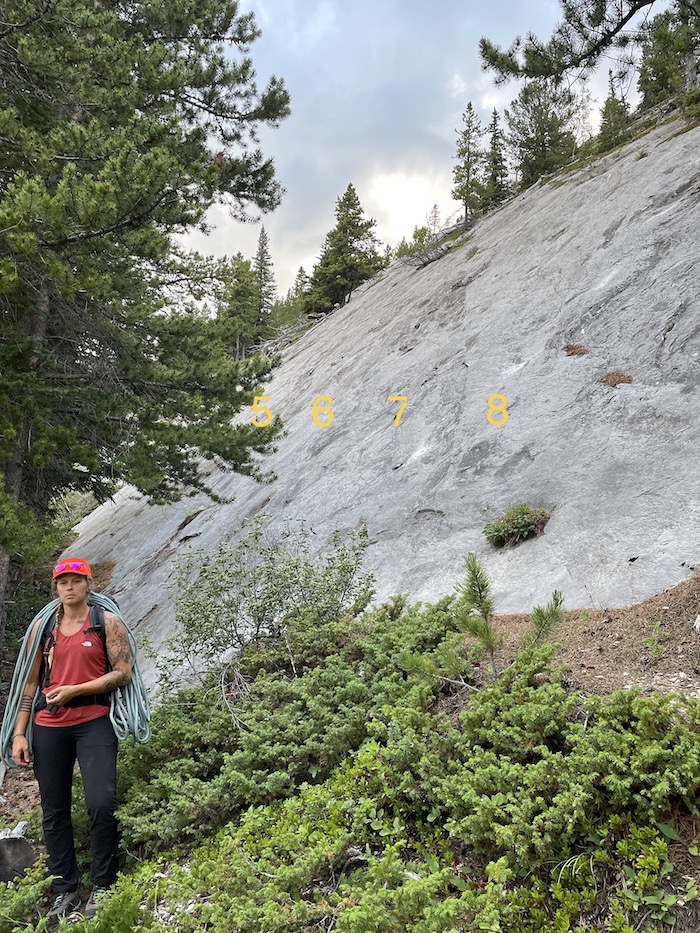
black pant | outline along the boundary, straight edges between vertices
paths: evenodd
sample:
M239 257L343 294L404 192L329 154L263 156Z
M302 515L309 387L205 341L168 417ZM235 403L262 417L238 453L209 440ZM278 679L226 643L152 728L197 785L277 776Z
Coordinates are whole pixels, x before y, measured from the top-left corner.
M43 827L48 856L48 866L51 873L58 876L51 885L56 893L76 891L79 881L71 818L72 778L76 757L80 767L90 823L90 837L92 860L90 876L94 886L108 887L115 881L117 869L118 828L116 818L116 774L117 740L108 715L72 726L52 727L35 725L33 732L34 771L39 784L43 814Z

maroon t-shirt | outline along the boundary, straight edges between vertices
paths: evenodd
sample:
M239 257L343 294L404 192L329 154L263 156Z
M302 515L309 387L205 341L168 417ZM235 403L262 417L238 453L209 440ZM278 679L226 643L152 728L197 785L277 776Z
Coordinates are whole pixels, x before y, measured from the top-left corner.
M98 633L85 631L90 626L89 613L83 626L73 636L65 636L57 626L55 632L56 642L53 649L53 658L51 666L49 692L56 687L83 683L103 676L107 670L105 647ZM35 715L35 723L44 726L66 726L89 721L109 714L110 706L91 704L74 708L60 706L54 714L45 709L39 710ZM46 693L47 689L42 685L42 692Z

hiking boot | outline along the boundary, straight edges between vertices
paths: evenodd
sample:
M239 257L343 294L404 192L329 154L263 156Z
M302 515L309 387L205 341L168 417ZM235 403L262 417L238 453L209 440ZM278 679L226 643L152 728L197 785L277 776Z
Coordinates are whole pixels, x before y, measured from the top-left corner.
M58 894L55 899L52 907L47 914L47 918L49 925L57 925L59 921L80 908L81 901L77 891L71 892L63 892Z
M105 887L95 887L89 897L85 907L84 914L85 918L93 918L96 916L99 906L99 901L108 889Z

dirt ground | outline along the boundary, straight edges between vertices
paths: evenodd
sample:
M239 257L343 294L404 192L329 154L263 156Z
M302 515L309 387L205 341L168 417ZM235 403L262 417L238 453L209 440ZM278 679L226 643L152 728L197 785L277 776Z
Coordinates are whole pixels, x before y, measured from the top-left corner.
M700 633L693 628L697 618L700 629L700 571L680 584L642 602L618 609L583 609L567 611L554 640L562 645L556 658L570 669L570 679L578 689L585 693L604 694L638 684L645 692L658 691L663 692L678 691L688 696L700 697ZM528 627L529 615L498 615L495 626L504 634L503 654L511 653Z
M7 771L0 793L0 815L6 827L13 827L20 821L27 818L28 812L39 805L39 796L38 787L31 768L13 768Z
M585 609L568 611L556 637L561 646L558 659L570 669L570 679L575 687L586 693L602 694L637 684L647 691L678 691L689 696L700 697L700 635L693 626L700 613L700 571L678 585L640 603L619 609ZM7 826L13 826L39 803L38 790L31 769L13 768L7 772L0 791L0 817ZM528 626L528 615L498 615L495 625L504 635L503 654L510 655Z

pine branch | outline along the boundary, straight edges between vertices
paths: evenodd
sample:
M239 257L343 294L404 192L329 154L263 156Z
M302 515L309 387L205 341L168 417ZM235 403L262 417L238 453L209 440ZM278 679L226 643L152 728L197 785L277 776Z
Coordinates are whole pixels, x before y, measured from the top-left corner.
M535 607L531 614L530 629L521 642L521 649L530 648L549 640L561 622L564 614L563 605L563 594L558 590L554 590L550 601L543 607Z
M31 24L36 22L46 15L53 7L57 6L58 0L47 0L43 7L34 14L20 23L4 23L0 24L0 39L4 39L13 33L25 29Z
M486 38L481 39L479 45L483 70L495 70L498 84L511 77L530 78L550 77L558 80L568 73L581 69L588 71L594 67L601 55L618 41L626 26L641 10L654 5L655 0L605 0L597 9L587 0L580 0L578 5L568 0L563 0L562 6L564 17L547 42L543 43L530 33L524 41L519 37L505 51Z

